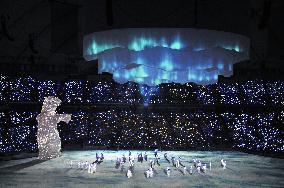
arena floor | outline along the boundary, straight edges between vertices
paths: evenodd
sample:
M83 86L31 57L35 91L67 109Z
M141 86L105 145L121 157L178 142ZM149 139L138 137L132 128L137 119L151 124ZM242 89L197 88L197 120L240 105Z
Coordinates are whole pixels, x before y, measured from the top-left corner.
M17 187L22 188L27 187L31 188L50 187L90 187L94 188L109 187L149 187L153 188L158 187L230 187L284 187L284 159L279 159L248 154L237 152L218 152L194 151L190 152L184 151L167 151L169 159L172 156L179 156L183 159L183 164L189 168L192 164L192 159L196 158L201 161L207 163L212 162L212 169L205 174L203 173L199 174L194 170L193 175L188 174L184 175L165 160L163 156L164 151L159 153L161 160L161 166L155 166L157 172L152 179L145 179L144 172L149 168L149 163L135 163L133 178L129 179L125 176L128 164L122 174L119 169L114 169L116 157L124 153L128 155L128 151L93 151L72 151L64 152L62 157L46 161L40 161L34 158L5 161L0 161L0 187ZM100 153L103 152L105 157L104 162L99 165L96 173L88 175L87 170L81 170L76 167L70 168L68 163L72 160L77 161L94 161L96 152ZM173 169L171 177L167 177L163 170L168 166ZM223 170L219 163L221 158L227 161L227 169ZM154 157L153 152L147 152L150 159ZM140 151L131 151L136 155Z

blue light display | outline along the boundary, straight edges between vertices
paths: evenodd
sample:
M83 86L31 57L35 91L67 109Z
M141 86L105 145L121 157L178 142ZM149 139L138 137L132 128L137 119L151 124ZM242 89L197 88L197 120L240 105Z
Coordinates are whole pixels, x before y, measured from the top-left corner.
M232 65L237 62L249 59L249 45L250 41L247 37L236 34L218 31L182 28L127 28L123 29L110 30L93 33L84 37L84 56L86 60L90 60L99 59L99 72L108 72L113 73L115 80L121 83L131 81L151 85L156 85L162 83L181 83L194 82L200 84L209 84L216 83L219 75L229 76L232 75Z

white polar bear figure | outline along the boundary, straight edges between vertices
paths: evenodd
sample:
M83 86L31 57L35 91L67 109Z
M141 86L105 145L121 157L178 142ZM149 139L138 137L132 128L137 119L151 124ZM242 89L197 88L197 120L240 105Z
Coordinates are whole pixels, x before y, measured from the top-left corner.
M67 123L71 120L71 115L69 114L56 114L56 108L61 104L61 100L59 98L55 97L45 97L42 108L41 112L36 118L38 125L37 138L38 144L39 154L38 158L42 160L50 159L58 157L61 155L61 140L59 136L59 133L57 129L57 124L61 121L63 121Z

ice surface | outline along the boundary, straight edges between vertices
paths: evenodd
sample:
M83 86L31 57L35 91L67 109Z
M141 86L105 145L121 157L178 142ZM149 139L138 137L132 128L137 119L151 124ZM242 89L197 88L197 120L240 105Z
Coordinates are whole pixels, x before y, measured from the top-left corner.
M284 187L284 159L280 159L260 156L238 152L207 151L164 151L160 153L161 161L161 166L154 167L157 172L152 179L146 179L143 173L149 168L149 163L139 163L135 162L133 178L127 179L126 172L128 168L127 163L122 174L119 169L115 169L115 161L117 156L121 156L124 152L128 157L128 151L93 150L91 151L72 151L64 152L61 157L45 161L40 161L35 158L31 158L18 160L4 161L0 163L0 187L30 187L28 188L50 187L124 187L195 187ZM193 175L183 175L181 171L175 168L164 159L163 152L167 152L170 159L173 156L180 156L184 165L189 169L192 164L192 159L196 158L204 163L212 162L212 170L207 170L207 174L197 174L195 170ZM72 159L76 165L76 161L86 161L90 162L95 161L96 151L99 155L102 151L105 157L105 161L97 166L97 173L90 174L85 170L79 170L75 164L73 168L69 168L69 163ZM163 170L169 165L172 170L171 177L167 177ZM223 170L220 164L221 157L227 161L227 169ZM154 151L148 151L148 155L149 159L154 158ZM140 151L133 150L132 154L136 156Z

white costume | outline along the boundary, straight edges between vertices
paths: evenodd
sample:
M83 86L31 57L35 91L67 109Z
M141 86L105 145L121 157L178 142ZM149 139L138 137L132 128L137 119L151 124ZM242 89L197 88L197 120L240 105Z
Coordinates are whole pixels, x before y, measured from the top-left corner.
M129 165L130 167L134 166L134 161L132 160L129 161Z
M90 163L88 166L88 173L91 173L92 164Z
M87 161L84 163L85 169L88 169L89 163Z
M167 176L170 177L170 175L171 171L169 167L167 167L166 170Z
M147 152L145 150L144 156L144 160L147 161L148 156L147 158Z
M200 167L201 169L202 163L200 161L197 163L197 167Z
M184 167L183 169L183 173L185 176L186 172L186 167Z
M206 173L206 170L207 168L205 163L201 168L201 171L204 173Z
M82 165L80 161L78 163L78 169L81 169L82 167Z
M175 165L178 169L180 165L180 163L179 159L176 159L175 161Z
M154 169L150 168L146 171L146 178L152 178L154 173L153 174L153 170Z
M189 173L192 174L193 172L193 168L194 167L190 166L190 169Z
M61 101L59 98L53 97L45 97L42 108L41 112L36 118L36 119L38 123L37 140L38 144L39 154L38 158L43 160L55 158L60 156L61 154L60 149L61 151L61 142L57 128L57 123L63 121L67 123L71 120L71 115L67 114L56 114L56 108L60 105Z
M224 168L222 169L226 169L226 160L225 162L222 158L221 160L221 166Z
M146 178L150 178L150 170L149 169L144 173L146 174Z
M128 178L131 178L132 177L132 173L131 170L128 170L126 175L127 175Z
M89 163L88 166L88 173L95 173L96 172L96 168L97 164L95 163Z
M200 167L197 167L197 172L200 173Z
M149 171L150 173L150 177L152 178L154 173L153 168L150 167Z

